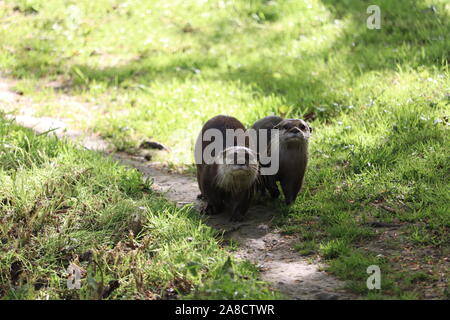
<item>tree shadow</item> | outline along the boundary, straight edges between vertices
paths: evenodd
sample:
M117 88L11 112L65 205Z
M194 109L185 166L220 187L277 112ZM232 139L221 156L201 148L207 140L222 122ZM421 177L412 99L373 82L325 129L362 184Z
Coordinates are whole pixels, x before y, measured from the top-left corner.
M366 11L371 1L357 1L323 0L322 2L330 11L336 19L350 19L348 25L330 47L315 53L308 54L298 59L284 59L289 67L294 66L295 70L285 68L277 62L276 53L269 57L237 69L231 69L219 77L254 84L257 89L267 95L273 94L284 98L287 104L292 105L296 111L306 110L311 111L319 109L321 105L331 110L335 105L350 104L351 95L338 94L330 89L333 79L338 80L339 74L334 75L327 79L323 79L312 76L315 70L314 63L322 63L330 66L330 72L333 72L333 55L339 57L339 63L347 69L355 79L373 71L398 71L403 68L434 67L438 68L448 63L450 57L448 33L450 29L450 17L443 6L429 7L422 1L379 1L382 15L381 30L370 30L366 23L368 15ZM279 37L283 37L283 31L279 31ZM348 85L352 85L351 80Z
M240 32L237 26L230 25L226 18L217 20L212 32L199 33L193 36L201 48L195 52L177 53L163 63L156 61L165 51L144 52L137 58L119 66L103 67L81 64L72 65L68 71L64 59L52 56L49 52L53 44L49 42L42 48L17 56L19 73L24 77L29 76L39 77L51 72L58 74L68 73L73 81L70 90L77 90L85 87L94 82L127 89L143 85L147 86L158 80L171 81L175 79L185 81L199 77L220 81L241 82L252 87L260 96L275 96L285 102L295 117L304 112L319 111L324 108L330 111L322 114L318 112L319 117L330 117L341 111L335 106L349 104L352 97L339 92L343 87L334 90L330 88L340 77L339 72L345 69L351 74L345 80L345 86L351 86L354 79L373 71L395 71L404 67L441 67L449 58L448 44L449 16L443 6L429 7L422 1L396 1L378 0L382 15L381 30L369 30L366 24L369 1L331 0L322 0L323 5L329 10L335 19L345 19L349 21L342 31L329 46L314 52L307 52L298 57L281 57L277 46L251 60L242 61L241 65L227 65L219 54L208 54L206 49L217 43L228 46L237 45L233 41L233 32ZM257 41L253 50L263 50L268 48L269 41L285 45L284 40L285 30L272 30L267 41ZM248 28L249 37L256 39L265 35L256 28ZM278 15L263 22L269 24L279 20ZM320 64L323 71L315 77L316 68ZM271 18L269 9L265 15ZM261 8L266 8L262 1Z
M322 0L323 4L332 12L336 19L342 19L349 18L352 22L331 49L339 51L347 47L350 51L346 55L349 66L353 67L355 71L364 72L387 69L396 71L401 67L410 67L415 68L421 66L434 67L440 67L450 59L449 45L450 17L443 4L430 6L421 0L405 1L399 1L379 0L376 5L380 8L381 16L380 29L368 29L367 24L367 19L371 13L367 13L367 8L371 5L371 1L329 0Z
M138 58L131 61L124 65L105 67L96 67L89 65L73 65L72 70L78 70L79 75L74 78L73 86L78 88L86 86L90 82L102 83L109 87L114 86L119 86L123 88L135 87L141 85L147 86L156 81L169 81L174 79L185 80L194 77L200 73L202 68L213 68L217 66L217 60L209 57L203 57L200 59L195 59L189 56L183 57L178 57L169 63L161 64L153 62L154 56L148 55L143 55Z

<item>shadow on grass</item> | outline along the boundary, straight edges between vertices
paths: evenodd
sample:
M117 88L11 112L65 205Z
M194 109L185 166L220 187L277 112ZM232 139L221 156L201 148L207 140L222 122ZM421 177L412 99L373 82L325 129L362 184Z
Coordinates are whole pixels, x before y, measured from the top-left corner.
M373 30L367 28L366 21L370 14L366 12L367 8L372 5L372 1L330 0L322 0L323 4L332 12L337 19L350 18L352 22L352 27L347 29L334 45L333 50L339 51L346 47L350 49L346 56L348 65L362 72L385 69L398 70L398 66L404 67L433 66L440 67L450 59L448 31L450 30L450 17L444 5L431 6L420 0L406 1L395 1L383 0L377 1L381 14L381 29Z
M395 71L400 68L424 66L429 67L440 67L449 60L448 41L449 17L443 6L438 7L425 5L425 1L396 1L382 0L378 1L382 15L382 30L371 30L366 27L368 1L352 1L322 0L335 19L349 19L349 23L331 46L313 53L307 53L300 57L282 57L275 45L269 54L262 54L249 61L243 60L241 66L227 66L220 55L210 55L199 52L174 52L168 62L161 63L157 58L170 54L163 51L144 52L140 57L124 65L104 68L85 65L65 66L69 64L61 57L54 57L51 53L53 44L48 41L36 51L31 44L15 57L18 61L17 67L23 77L40 77L50 73L62 74L67 73L73 79L71 89L79 90L88 87L90 83L101 83L109 87L115 86L126 89L150 85L156 81L169 81L176 79L183 81L196 78L236 82L238 81L252 86L256 92L264 96L274 95L281 98L291 109L291 114L296 116L324 107L330 110L327 115L318 114L319 118L337 114L341 110L334 110L336 103L343 105L351 103L351 95L342 93L343 89L351 86L353 81L368 72L388 70ZM232 37L223 31L225 27L239 29L232 26L222 19L218 21L214 32L207 34L199 34L197 40L204 52L212 43L233 46ZM261 37L254 50L264 50L269 46L257 29L250 28L251 37ZM268 40L286 45L284 38L286 32L282 30L272 30ZM277 15L269 10L265 23L272 23L278 21ZM323 71L317 77L312 76L320 64ZM340 86L334 91L331 87L341 80Z

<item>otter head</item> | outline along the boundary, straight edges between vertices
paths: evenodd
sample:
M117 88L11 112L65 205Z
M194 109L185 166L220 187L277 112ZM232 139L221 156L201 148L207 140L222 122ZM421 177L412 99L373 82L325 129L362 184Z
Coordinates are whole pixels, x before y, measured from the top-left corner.
M273 127L279 130L280 140L280 145L299 145L305 143L307 143L310 137L312 130L308 124L304 120L300 119L285 119Z
M218 156L218 170L216 180L217 185L223 189L230 192L235 193L249 189L258 177L259 168L256 153L247 147L239 146L232 146L234 147L229 147L222 151Z

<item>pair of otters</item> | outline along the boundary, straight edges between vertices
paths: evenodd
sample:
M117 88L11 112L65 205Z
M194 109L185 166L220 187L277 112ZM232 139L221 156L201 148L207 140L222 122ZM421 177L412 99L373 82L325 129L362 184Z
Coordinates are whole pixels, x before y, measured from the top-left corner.
M308 160L308 141L313 129L302 119L286 119L276 116L268 116L253 123L252 129L256 130L259 138L259 130L266 129L268 134L268 155L270 155L270 146L277 141L270 141L270 129L279 129L279 169L275 175L260 175L260 164L256 161L247 161L258 156L249 147L248 139L246 139L245 146L234 146L226 148L216 156L226 161L217 161L211 164L207 164L203 160L197 164L197 178L201 194L198 197L206 200L207 204L205 211L208 214L216 214L225 210L231 213L231 221L242 221L249 207L252 196L255 191L265 195L267 190L272 198L278 198L280 194L277 184L279 180L287 205L294 202L301 188ZM203 127L199 137L203 137L204 133L210 129L215 129L220 131L225 138L227 129L239 130L238 129L246 130L242 123L237 119L231 116L219 115L207 121ZM202 154L205 149L212 141L203 141L196 145L196 154ZM244 153L246 161L242 164L226 160L235 160Z

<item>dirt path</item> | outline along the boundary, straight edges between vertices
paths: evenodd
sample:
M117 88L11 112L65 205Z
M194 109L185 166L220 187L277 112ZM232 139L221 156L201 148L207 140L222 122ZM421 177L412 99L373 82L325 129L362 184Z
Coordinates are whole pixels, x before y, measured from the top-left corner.
M281 234L271 223L274 213L262 205L256 205L251 207L244 222L230 222L227 215L205 217L205 222L212 227L224 231L224 235L238 242L240 247L236 253L236 257L247 259L258 265L261 271L261 278L271 283L274 288L290 299L354 299L354 296L342 290L343 283L321 270L323 266L318 262L310 263L304 257L292 250L292 243L296 239ZM20 112L14 117L19 124L39 132L45 132L51 130L59 137L67 137L76 141L87 148L95 151L108 152L108 145L100 138L93 135L89 135L70 129L63 120L44 117L33 117L32 101L12 91L13 82L0 77L0 110L11 110L11 106ZM114 159L125 165L131 166L142 172L145 176L153 179L153 187L158 191L164 193L167 198L181 206L192 203L198 209L203 205L196 198L199 191L195 179L178 174L171 173L153 163L146 162L143 158L132 156L122 153L110 153ZM67 95L64 99L71 99Z

